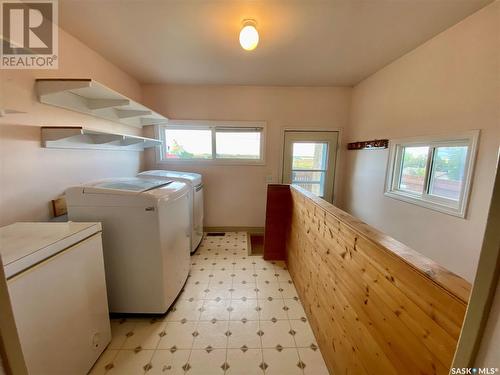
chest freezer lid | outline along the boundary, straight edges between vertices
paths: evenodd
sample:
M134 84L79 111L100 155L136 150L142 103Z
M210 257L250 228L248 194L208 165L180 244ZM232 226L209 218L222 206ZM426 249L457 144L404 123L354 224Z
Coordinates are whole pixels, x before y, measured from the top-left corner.
M201 184L202 180L202 175L197 173L187 172L174 171L164 170L148 170L150 171L145 171L138 174L139 177L147 177L153 179L157 178L166 179L172 179L190 183L193 187L194 186Z
M120 178L101 180L84 186L84 193L98 193L121 194L136 194L145 192L170 184L173 180L157 179L145 179L133 177L131 178Z
M0 253L7 279L56 254L94 234L101 231L101 223L69 222L19 222L0 228Z

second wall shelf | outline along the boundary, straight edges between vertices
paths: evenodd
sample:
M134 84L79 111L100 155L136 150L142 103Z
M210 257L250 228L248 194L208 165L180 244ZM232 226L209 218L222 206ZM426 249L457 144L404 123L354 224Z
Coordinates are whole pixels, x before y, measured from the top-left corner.
M154 139L136 136L113 133L76 126L74 127L42 127L41 131L42 147L49 148L76 149L97 149L114 150L137 151L141 151L147 148L155 147L161 145L161 141Z

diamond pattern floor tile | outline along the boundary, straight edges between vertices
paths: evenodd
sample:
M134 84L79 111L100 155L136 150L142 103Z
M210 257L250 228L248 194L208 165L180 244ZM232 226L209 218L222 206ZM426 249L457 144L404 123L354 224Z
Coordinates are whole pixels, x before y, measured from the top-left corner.
M258 256L249 256L247 252L247 232L230 232L223 236L205 236L197 251L192 257L192 265L190 275L182 292L167 314L153 319L149 317L139 318L112 319L112 341L93 368L90 374L147 375L159 374L210 375L286 375L291 374L314 375L328 374L326 367L286 266L283 261L269 262Z

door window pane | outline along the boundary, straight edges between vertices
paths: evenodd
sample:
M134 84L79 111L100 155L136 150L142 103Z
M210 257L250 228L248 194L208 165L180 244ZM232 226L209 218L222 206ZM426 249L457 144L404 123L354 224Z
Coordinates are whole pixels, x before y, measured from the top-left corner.
M212 150L211 129L165 129L165 159L212 159Z
M220 132L216 131L216 157L223 159L252 159L257 160L261 159L260 151L261 149L261 131L235 131L237 132L225 131Z
M425 183L426 168L428 156L429 148L428 146L419 146L415 147L404 147L401 168L401 174L398 189L414 193L422 194L424 189Z
M430 184L429 194L458 201L459 200L465 172L465 166L468 147L466 146L454 146L450 147L437 147L434 152L434 156Z
M320 172L298 171L292 171L292 184L296 184L320 197L324 197L324 190L325 178L326 172Z
M327 143L307 143L300 142L296 143L293 143L293 151L292 169L298 169L300 170L305 169L322 170L326 170L328 147Z

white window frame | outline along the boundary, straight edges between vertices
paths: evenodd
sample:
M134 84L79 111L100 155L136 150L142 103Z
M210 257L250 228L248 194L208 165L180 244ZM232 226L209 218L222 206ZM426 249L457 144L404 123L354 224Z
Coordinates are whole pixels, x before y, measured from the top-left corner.
M391 140L389 144L389 155L385 187L385 196L413 204L458 217L465 218L470 192L479 136L479 130L475 130L449 136L439 136L419 137ZM464 179L462 183L459 200L457 201L429 194L429 186L431 182L432 165L434 157L434 150L438 147L446 147L448 146L467 146L468 150L465 163ZM403 151L405 147L419 147L425 146L429 147L429 151L426 168L424 191L422 194L407 191L399 189L399 183L401 175Z
M189 164L224 165L265 165L266 135L266 122L258 121L232 121L198 120L169 120L167 125L156 125L156 135L158 139L162 140L162 147L157 147L156 156L156 161L160 164ZM165 141L165 130L169 129L194 129L211 130L212 136L212 159L206 159L196 158L194 159L164 159L166 142ZM258 128L261 129L260 150L260 159L220 158L216 158L216 131L221 128L228 130L233 127L236 130L245 128L252 129Z

